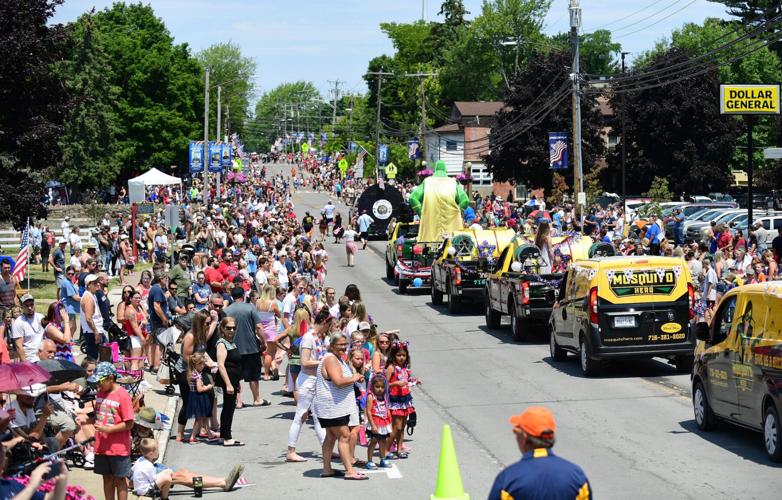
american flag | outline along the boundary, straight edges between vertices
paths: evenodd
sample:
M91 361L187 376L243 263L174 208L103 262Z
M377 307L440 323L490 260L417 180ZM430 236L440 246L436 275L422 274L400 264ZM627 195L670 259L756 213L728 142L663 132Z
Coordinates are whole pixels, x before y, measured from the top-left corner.
M27 268L29 252L29 218L22 234L20 249L14 267L12 271L12 275L17 278L18 281L22 281L25 277Z
M363 146L358 147L360 148L356 159L357 163L363 163L364 160L367 154L367 151L365 150Z

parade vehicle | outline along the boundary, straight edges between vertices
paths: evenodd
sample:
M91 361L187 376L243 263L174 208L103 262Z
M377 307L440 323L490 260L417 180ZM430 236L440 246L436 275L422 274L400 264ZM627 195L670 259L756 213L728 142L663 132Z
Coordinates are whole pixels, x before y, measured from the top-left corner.
M418 288L429 286L431 281L432 264L437 254L437 249L442 242L417 242L419 224L415 222L397 222L390 236L386 250L386 278L396 280L400 294L405 294L410 284Z
M485 318L487 327L491 329L499 328L502 314L510 316L511 329L514 340L527 340L534 331L532 321L545 322L549 319L562 276L560 269L564 269L571 260L586 259L593 244L591 238L576 234L563 237L552 238L554 257L561 261L556 264L552 273L540 274L541 252L531 241L532 237L518 236L501 252L493 268L489 270L484 295Z
M401 192L391 184L383 183L368 186L357 199L350 210L350 220L358 217L365 212L372 217L373 221L368 230L369 239L384 239L388 236L387 231L388 225L393 217L398 221L413 221L413 212L405 201Z
M515 230L504 228L482 230L465 229L449 236L442 242L432 265L431 292L432 303L436 305L442 304L444 295L448 295L448 311L453 314L460 311L463 300L483 299L489 269L501 252L515 236Z
M417 238L418 232L418 222L398 222L394 226L389 236L385 254L386 268L386 277L389 279L396 279L396 267L398 259L412 259L412 248Z
M782 461L782 390L782 289L782 280L737 287L729 291L721 300L711 323L699 323L696 328L698 342L692 376L692 398L695 420L701 431L712 430L719 419L762 433L767 454L774 461Z
M696 344L694 322L695 293L688 267L681 258L649 256L611 256L575 261L563 276L549 322L551 359L558 362L565 360L567 352L578 353L582 372L586 376L591 376L598 372L604 360L614 359L663 357L668 359L682 373L688 373L692 369L694 348Z

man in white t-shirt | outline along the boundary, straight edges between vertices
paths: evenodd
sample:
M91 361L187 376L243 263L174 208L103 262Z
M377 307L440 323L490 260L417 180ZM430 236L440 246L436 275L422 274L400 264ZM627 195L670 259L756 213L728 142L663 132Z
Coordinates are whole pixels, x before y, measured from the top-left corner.
M44 336L44 328L41 323L43 316L35 311L35 302L33 296L28 293L21 298L22 308L22 313L12 324L11 336L16 346L16 350L21 361L39 362L38 351Z
M279 259L274 261L272 268L275 273L276 273L281 287L287 290L289 285L289 279L287 269L285 263L287 256L285 252L279 252Z
M70 245L72 256L76 250L82 250L82 242L80 234L79 226L74 226L73 230L68 237Z
M298 297L302 295L306 291L307 283L305 279L299 279L291 291L283 298L282 316L283 324L286 329L290 326L290 321L292 320L295 307L298 302Z
M718 280L716 272L712 267L712 263L710 259L703 259L703 267L704 279L702 291L702 299L705 300L708 306L712 307L716 301L716 288Z

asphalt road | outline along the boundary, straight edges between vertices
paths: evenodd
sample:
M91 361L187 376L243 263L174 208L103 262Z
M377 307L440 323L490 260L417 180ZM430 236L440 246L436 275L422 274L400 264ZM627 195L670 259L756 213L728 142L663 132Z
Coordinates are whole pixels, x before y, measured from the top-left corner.
M507 418L530 405L547 405L554 412L558 425L556 453L583 466L598 498L779 498L782 487L782 469L766 459L760 435L725 425L706 435L696 430L689 398L689 375L679 375L664 361L615 363L598 378L582 378L575 356L562 363L552 363L543 329L538 341L519 343L512 341L506 317L498 330L487 330L480 305L457 317L448 314L445 306L432 306L427 289L400 296L395 286L383 279L385 242L372 242L367 250L359 252L356 268L347 268L343 245L329 244L328 283L340 291L350 282L358 285L374 319L381 329L400 328L402 337L411 340L412 370L424 383L413 392L420 423L409 443L413 450L409 459L396 461L392 473L372 473L369 481L359 483L319 478L319 452L313 431L305 427L298 449L312 460L303 464L284 464L287 430L295 409L292 400L279 396L280 382L261 382L263 396L274 401L273 407L240 409L235 420L235 436L248 444L241 448L171 443L165 463L212 474L224 474L233 463L245 463L251 486L229 494L214 493L214 498L254 498L258 496L293 499L426 498L434 492L441 426L451 423L465 489L473 498L485 498L497 472L520 457ZM295 195L296 212L319 210L328 198L325 194L303 192Z

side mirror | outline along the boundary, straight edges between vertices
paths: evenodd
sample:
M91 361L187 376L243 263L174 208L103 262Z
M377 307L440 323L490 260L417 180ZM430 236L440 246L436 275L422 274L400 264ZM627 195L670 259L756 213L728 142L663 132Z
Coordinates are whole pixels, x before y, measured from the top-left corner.
M704 322L700 322L696 324L696 336L697 340L707 341L707 342L711 339L710 331L708 323Z

